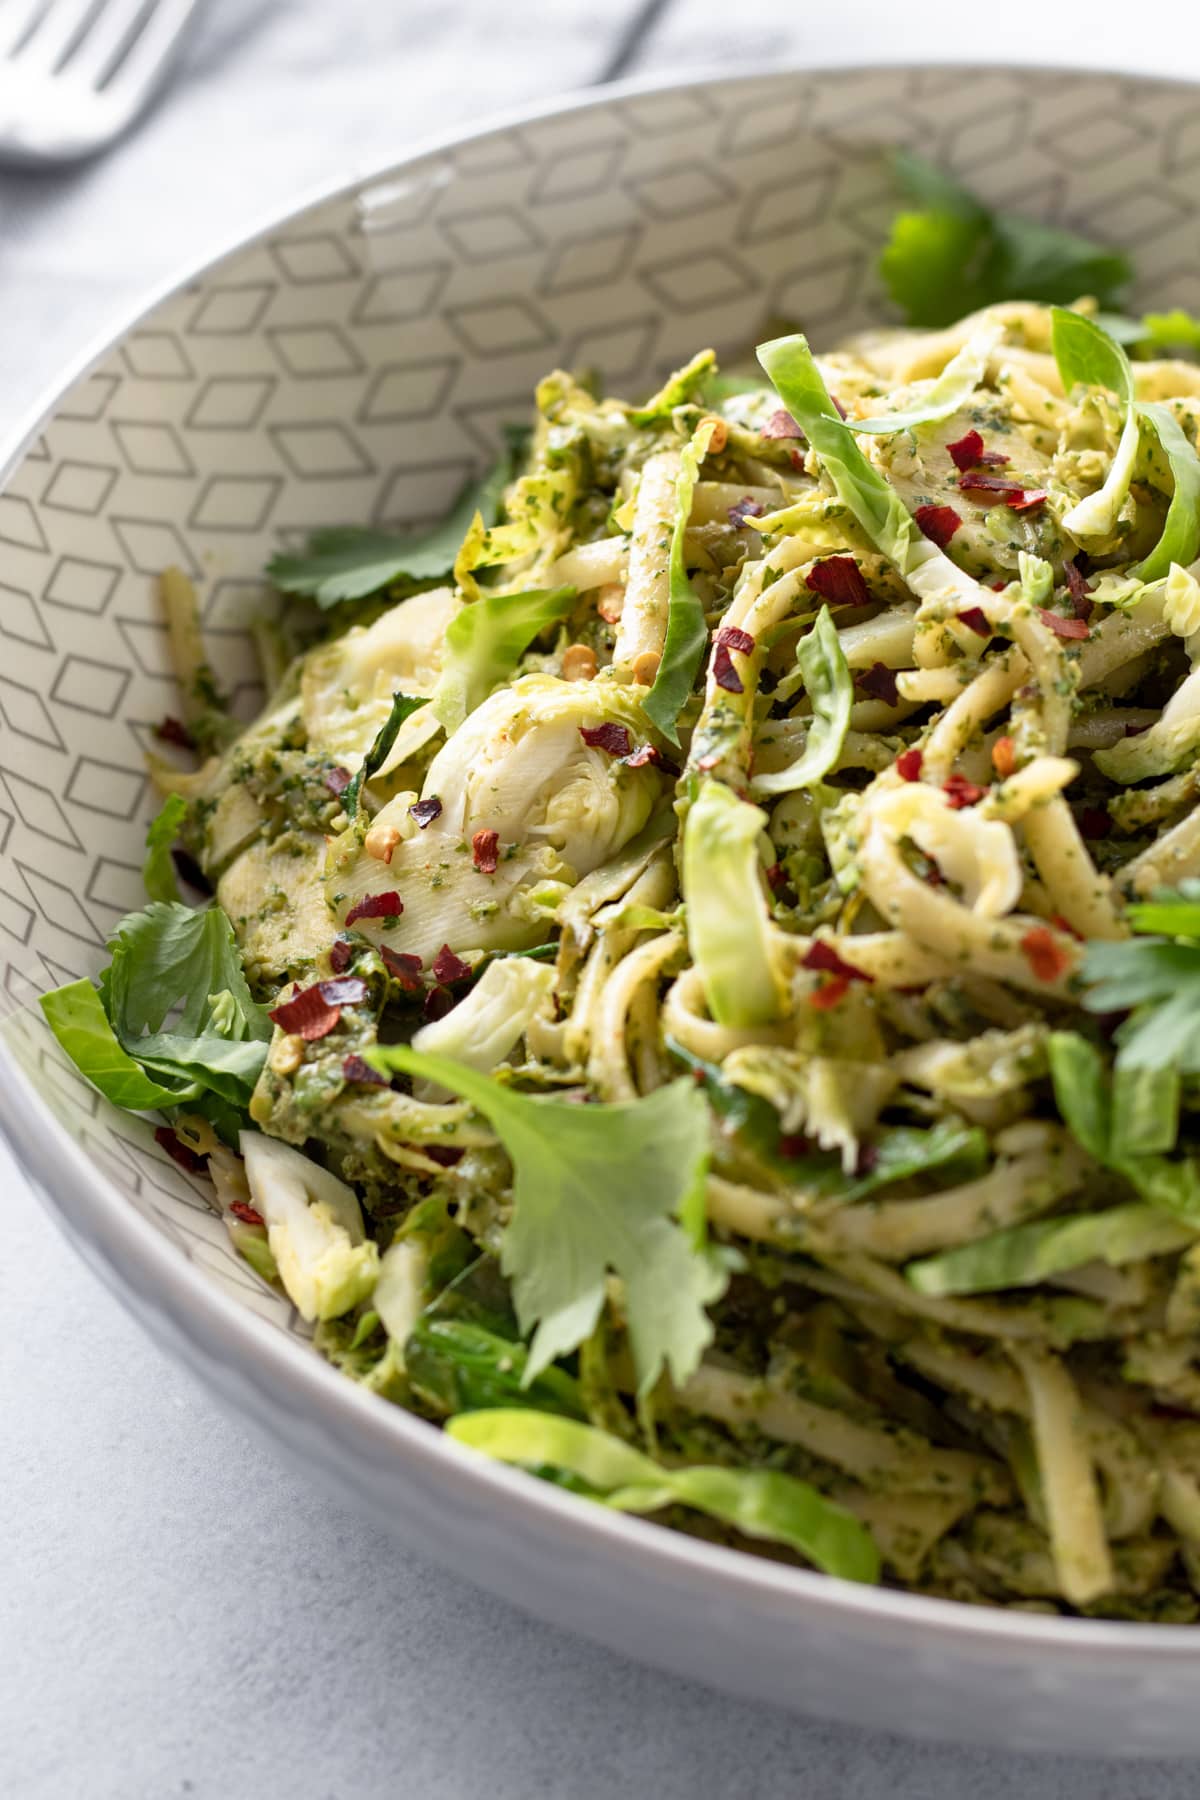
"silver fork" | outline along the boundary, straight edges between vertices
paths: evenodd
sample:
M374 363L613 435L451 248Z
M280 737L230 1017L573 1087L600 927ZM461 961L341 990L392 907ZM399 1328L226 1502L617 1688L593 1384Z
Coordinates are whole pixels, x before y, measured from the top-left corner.
M147 106L165 75L199 0L0 0L0 163L24 165L65 164L98 152L124 132Z

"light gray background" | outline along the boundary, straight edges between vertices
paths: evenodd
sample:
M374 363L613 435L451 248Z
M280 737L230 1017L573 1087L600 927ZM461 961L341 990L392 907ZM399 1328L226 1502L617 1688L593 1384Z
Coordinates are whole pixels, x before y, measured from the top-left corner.
M1184 1800L1197 1786L1187 1767L1042 1760L913 1746L723 1699L548 1630L431 1567L329 1502L214 1411L209 1399L148 1343L57 1236L0 1146L0 1792L13 1800L391 1800L608 1800L757 1800ZM210 0L167 103L136 137L106 161L71 176L0 175L0 408L18 418L64 365L148 287L317 184L376 164L419 135L622 71L674 72L787 55L823 62L985 58L1080 63L1200 76L1200 27L1134 34L1118 0L923 1L919 18L890 0L667 0L457 0Z

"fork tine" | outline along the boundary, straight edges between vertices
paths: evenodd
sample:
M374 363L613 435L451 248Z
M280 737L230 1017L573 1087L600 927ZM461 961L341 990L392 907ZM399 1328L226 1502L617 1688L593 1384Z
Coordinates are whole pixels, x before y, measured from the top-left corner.
M107 0L89 30L76 47L69 61L72 77L99 88L111 72L135 29L146 13L153 0Z
M48 0L0 0L0 57L8 57L27 34L41 12L45 11Z
M119 54L106 83L105 91L127 109L136 109L157 83L182 39L186 27L196 9L198 0L151 0L145 23L125 54Z
M99 0L52 0L16 53L16 58L22 71L52 72L57 69L65 54L87 25L95 12Z

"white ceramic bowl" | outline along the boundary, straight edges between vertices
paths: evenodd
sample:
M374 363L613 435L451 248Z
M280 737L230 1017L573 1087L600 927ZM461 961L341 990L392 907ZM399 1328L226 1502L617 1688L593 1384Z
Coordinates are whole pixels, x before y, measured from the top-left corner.
M1195 88L1091 75L934 68L806 72L609 91L425 149L393 169L287 217L151 306L0 458L0 1009L0 1120L27 1172L75 1244L162 1344L315 1475L415 1544L529 1609L656 1663L739 1692L870 1725L1005 1744L1160 1754L1200 1748L1200 1632L990 1612L839 1583L701 1544L472 1458L423 1423L356 1389L311 1352L290 1309L233 1257L206 1195L155 1148L151 1126L110 1109L65 1063L32 1007L40 990L100 967L107 926L140 902L141 839L151 803L141 758L152 724L175 705L152 582L173 561L199 578L213 659L233 686L253 679L246 623L266 602L258 576L271 549L321 523L411 521L438 514L553 364L598 366L617 389L638 392L701 344L743 349L768 313L789 315L825 341L877 315L872 255L893 204L880 146L906 142L958 172L986 196L1093 231L1135 252L1147 301L1200 303L1195 176L1200 160L1200 109Z

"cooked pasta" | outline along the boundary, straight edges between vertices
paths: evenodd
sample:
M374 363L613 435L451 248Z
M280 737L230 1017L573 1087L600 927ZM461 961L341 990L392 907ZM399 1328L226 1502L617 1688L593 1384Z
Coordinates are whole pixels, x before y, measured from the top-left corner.
M317 1347L354 1378L481 1448L618 1506L832 1571L971 1601L1183 1621L1200 1614L1200 1179L1188 1151L1199 1096L1185 1018L1162 1055L1146 1051L1148 1011L1192 975L1200 907L1180 882L1200 873L1200 604L1196 368L1126 359L1088 314L1009 302L942 330L877 332L816 359L797 335L763 347L760 371L727 376L704 351L642 407L607 398L562 372L540 384L532 436L438 569L415 543L338 533L272 566L278 586L320 600L261 719L228 742L182 576L163 580L171 635L203 764L186 775L161 759L156 904L117 931L113 970L192 918L161 889L163 846L180 837L236 942L186 1025L209 1047L184 1059L154 1005L118 1018L122 976L104 997L118 1049L174 1119L172 1152L210 1168L233 1241L313 1326ZM1150 929L1167 952L1156 1000L1131 973Z

